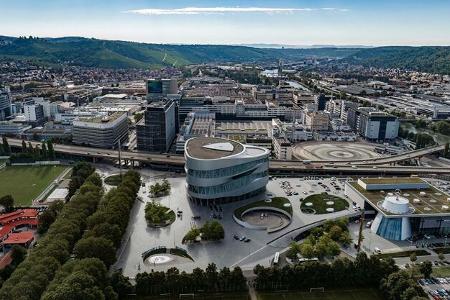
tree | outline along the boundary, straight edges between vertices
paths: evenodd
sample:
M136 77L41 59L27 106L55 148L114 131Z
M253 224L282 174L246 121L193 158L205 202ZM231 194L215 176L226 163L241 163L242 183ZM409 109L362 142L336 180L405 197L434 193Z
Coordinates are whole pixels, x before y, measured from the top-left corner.
M48 153L47 148L45 142L42 142L41 146L42 156L45 159L49 158L48 157Z
M412 253L410 256L410 261L414 263L416 260L417 262L417 257L416 253Z
M5 209L7 211L11 211L13 209L14 205L14 197L13 199L12 195L6 195L0 198L0 205L2 205Z
M123 275L121 270L117 270L112 273L110 281L112 286L114 290L118 295L120 299L126 298L124 297L132 292L132 286L130 282L128 277L126 277Z
M26 153L27 151L27 146L25 140L22 140L22 148L21 149L22 153Z
M107 267L108 267L114 263L116 259L115 253L115 249L113 243L109 240L105 238L101 237L87 237L89 238L84 238L78 241L74 248L74 253L77 258L90 258L88 257L98 258L104 262Z
M441 251L438 255L438 257L441 261L445 260L445 256L444 255Z
M56 157L55 152L54 150L52 141L48 140L50 141L47 141L48 157L50 160L54 160Z
M443 153L443 157L445 158L449 158L450 156L449 147L449 143L446 143L445 146Z
M212 221L208 221L202 226L200 230L202 233L202 239L207 240L219 240L224 238L224 228L218 221L214 220Z
M19 245L14 245L12 248L12 252L11 256L12 260L12 264L16 265L16 266L20 264L25 258L27 254L27 249Z
M432 264L429 260L426 261L419 265L419 269L422 274L423 274L425 278L430 278L430 277L432 273Z
M6 137L4 135L2 138L3 150L4 154L9 155L11 154L11 149L8 142Z

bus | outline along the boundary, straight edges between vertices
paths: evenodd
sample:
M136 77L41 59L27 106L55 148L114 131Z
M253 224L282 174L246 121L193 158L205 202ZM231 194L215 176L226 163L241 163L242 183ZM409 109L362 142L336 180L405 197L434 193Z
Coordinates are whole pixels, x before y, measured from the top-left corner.
M273 259L273 265L278 265L280 253L278 252L276 252Z

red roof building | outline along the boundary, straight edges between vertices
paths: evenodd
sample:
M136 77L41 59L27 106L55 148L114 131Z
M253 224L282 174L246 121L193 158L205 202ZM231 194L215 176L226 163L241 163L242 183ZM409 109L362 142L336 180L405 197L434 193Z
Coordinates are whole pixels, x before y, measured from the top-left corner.
M3 245L21 245L27 247L29 246L34 239L34 235L33 232L29 231L22 231L24 232L13 233L9 234L7 238L3 241Z

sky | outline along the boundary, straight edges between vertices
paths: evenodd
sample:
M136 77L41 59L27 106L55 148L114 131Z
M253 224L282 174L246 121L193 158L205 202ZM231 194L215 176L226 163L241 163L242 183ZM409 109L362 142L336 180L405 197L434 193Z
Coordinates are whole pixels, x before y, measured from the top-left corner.
M0 0L0 35L15 36L29 35L43 37L81 36L103 39L158 43L207 44L275 44L298 45L366 45L370 46L391 45L450 45L450 0L303 0L250 0L246 1L228 0L199 0L195 1L175 0Z

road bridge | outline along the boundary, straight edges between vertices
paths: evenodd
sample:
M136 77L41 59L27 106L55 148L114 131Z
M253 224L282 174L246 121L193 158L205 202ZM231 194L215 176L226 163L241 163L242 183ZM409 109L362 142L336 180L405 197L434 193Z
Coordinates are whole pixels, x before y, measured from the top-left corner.
M271 160L269 164L269 169L271 173L280 174L299 174L297 173L328 175L334 174L339 175L376 175L380 176L387 175L435 174L450 174L450 169L443 167L402 166L373 166L369 163L358 165L330 165L328 160L317 164L306 164L302 161L280 160ZM121 159L127 161L169 167L183 168L185 163L184 156L180 155L158 154L136 151L121 151ZM95 148L72 145L54 144L53 147L56 152L69 155L84 157L95 159L97 158L114 161L118 160L119 151L112 149ZM443 145L419 150L412 154L411 152L400 155L400 159L407 159L421 155L425 155L443 149ZM17 147L22 147L22 140L9 138L8 142L10 146ZM397 159L392 157L380 158L381 162L377 164L388 163ZM40 142L30 141L33 146L40 145ZM393 160L388 159L393 158Z

